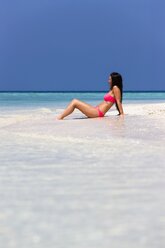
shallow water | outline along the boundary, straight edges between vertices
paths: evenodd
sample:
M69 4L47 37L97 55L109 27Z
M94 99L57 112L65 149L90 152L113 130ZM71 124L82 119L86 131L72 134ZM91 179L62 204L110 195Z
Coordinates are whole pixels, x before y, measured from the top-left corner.
M80 113L75 111L73 115L62 121L58 121L54 118L61 110L61 105L43 108L36 106L24 108L19 107L13 111L13 106L3 108L0 113L0 134L1 140L0 149L0 243L2 248L19 247L27 248L31 247L86 248L117 248L121 247L128 248L163 248L165 244L165 178L165 161L164 157L165 133L165 120L162 115L143 115L143 110L133 115L128 113L124 118L117 116L114 110L104 118L87 119ZM133 105L126 104L126 109L131 110Z

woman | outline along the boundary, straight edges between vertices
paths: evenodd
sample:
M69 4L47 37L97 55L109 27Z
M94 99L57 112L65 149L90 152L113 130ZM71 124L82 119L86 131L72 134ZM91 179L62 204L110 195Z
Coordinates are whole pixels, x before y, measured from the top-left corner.
M110 89L108 93L104 96L104 101L101 102L98 106L94 107L93 106L81 101L77 99L73 99L61 115L58 116L57 119L61 120L72 113L76 107L76 109L78 109L89 118L104 117L105 113L112 107L115 102L116 106L116 107L119 113L119 115L124 115L122 104L122 93L123 91L122 78L120 74L116 72L114 72L110 74L108 81L110 85Z

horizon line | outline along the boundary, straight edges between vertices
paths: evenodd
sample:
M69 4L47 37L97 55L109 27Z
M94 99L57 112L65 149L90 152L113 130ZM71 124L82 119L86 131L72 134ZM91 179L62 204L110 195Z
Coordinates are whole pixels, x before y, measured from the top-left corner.
M71 92L80 93L97 93L106 92L106 89L105 91L103 90L96 91L88 90L59 90L55 91L57 90L42 90L44 91L40 90L3 90L1 91L0 89L0 93L73 93ZM165 92L165 90L123 90L123 93L149 93L156 92L158 93Z

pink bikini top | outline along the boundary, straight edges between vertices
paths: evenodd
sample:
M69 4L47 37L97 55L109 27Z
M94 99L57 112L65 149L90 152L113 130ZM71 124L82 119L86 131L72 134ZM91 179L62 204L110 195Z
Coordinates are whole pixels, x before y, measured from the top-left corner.
M116 101L116 99L108 93L104 96L104 100L107 102L110 102L115 103Z

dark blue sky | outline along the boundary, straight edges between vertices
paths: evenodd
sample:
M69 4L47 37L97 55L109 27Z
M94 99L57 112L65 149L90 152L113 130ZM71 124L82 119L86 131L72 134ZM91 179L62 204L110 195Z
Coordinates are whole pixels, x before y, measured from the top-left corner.
M108 90L107 78L110 72L117 71L122 74L124 81L124 90L165 90L165 79L163 74L165 70L165 34L164 29L165 17L164 13L165 5L165 0L13 0L0 0L0 90L93 90Z

